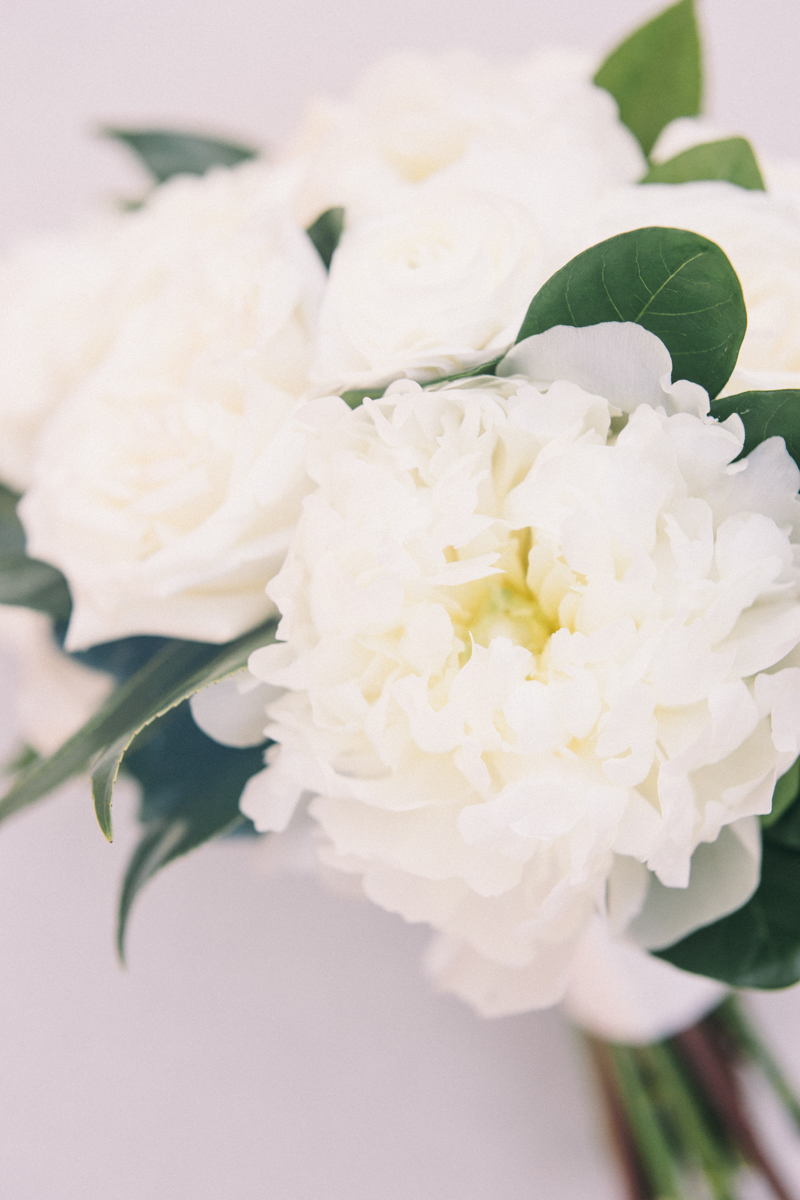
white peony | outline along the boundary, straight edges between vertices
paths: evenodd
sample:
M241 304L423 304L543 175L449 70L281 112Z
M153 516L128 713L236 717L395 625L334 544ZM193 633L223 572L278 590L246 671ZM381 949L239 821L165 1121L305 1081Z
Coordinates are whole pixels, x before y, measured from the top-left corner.
M578 230L572 249L572 254L614 234L650 225L663 225L692 230L716 242L729 258L741 282L748 315L748 326L735 371L725 390L730 395L743 390L800 387L800 220L786 196L747 190L725 182L700 182L677 185L648 185L611 191L598 204L589 223Z
M388 216L365 222L344 234L331 264L330 280L320 316L318 338L311 370L312 380L331 389L375 386L402 375L425 380L471 368L505 351L515 338L533 295L547 278L553 265L544 237L526 210L515 202L474 191L434 187L421 190L414 201Z
M793 763L800 738L800 671L791 654L800 641L799 472L780 439L771 439L738 463L744 432L737 416L720 425L703 415L708 399L695 384L669 385L669 356L661 343L636 325L552 331L519 346L510 364L533 378L479 379L426 391L406 380L352 413L336 398L314 401L302 416L314 439L308 467L318 489L308 497L286 564L269 589L283 614L278 643L251 656L252 674L288 692L269 707L272 766L249 781L241 805L261 829L283 829L304 790L316 794L309 810L322 829L324 863L360 878L367 897L412 921L426 921L445 936L433 958L439 984L491 1015L548 1005L562 996L595 913L605 913L614 933L655 949L743 904L758 883L760 846L756 814L769 811L775 778ZM595 357L611 404L591 386L587 365ZM622 408L631 414L617 435L609 422Z
M0 267L0 479L22 491L31 481L35 442L41 427L61 402L85 382L120 336L131 340L127 324L138 321L140 310L167 294L182 290L202 306L204 288L213 305L226 293L234 306L230 317L262 324L260 342L285 324L281 357L268 376L286 388L302 389L308 357L306 314L297 310L298 272L305 276L306 308L313 308L322 285L319 264L302 251L289 252L292 264L283 280L276 278L275 261L260 292L253 289L258 267L269 267L269 247L274 247L274 213L292 198L292 172L250 163L231 171L214 171L201 178L182 176L159 188L140 211L101 218L81 232L21 244Z
M40 434L31 485L19 507L31 554L60 566L69 582L75 604L66 642L70 650L131 634L154 633L216 642L230 639L263 619L273 608L263 589L282 561L306 488L301 439L289 419L305 381L324 272L316 251L280 205L256 203L252 194L231 199L240 185L232 172L174 187L161 208L176 221L184 208L188 222L201 189L208 186L207 236L186 240L175 263L172 224L164 219L164 272L155 295L131 309L100 364L59 407Z
M474 156L506 149L532 164L539 177L560 182L568 176L587 202L601 187L636 181L647 168L633 135L621 124L613 98L590 82L591 65L580 55L554 51L507 64L494 64L473 53L457 52L433 56L405 52L382 59L365 73L350 100L339 102L321 100L310 106L290 159L301 168L302 178L297 195L299 217L305 224L332 205L344 205L351 223L388 212L418 184Z

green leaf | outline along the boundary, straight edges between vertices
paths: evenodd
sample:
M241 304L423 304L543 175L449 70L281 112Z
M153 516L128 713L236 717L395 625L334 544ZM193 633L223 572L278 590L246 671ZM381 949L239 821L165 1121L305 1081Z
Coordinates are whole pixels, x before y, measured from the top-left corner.
M769 990L788 986L800 980L800 805L791 804L775 823L763 829L763 851L760 883L754 895L743 907L723 919L696 931L672 947L657 952L658 956L685 970L715 978L736 987L750 987Z
M768 438L778 436L783 438L789 453L800 467L800 390L785 389L773 391L750 391L722 398L713 402L710 409L711 415L722 421L734 413L739 413L745 428L745 441L740 457L747 456L755 447Z
M340 239L344 228L345 210L341 207L333 207L325 211L308 227L306 231L320 256L326 269L330 268L331 261Z
M703 386L714 398L731 376L746 329L747 319L741 287L732 265L718 245L695 233L671 228L649 227L617 235L580 253L548 280L532 300L516 342L559 325L582 327L610 321L636 322L659 337L669 350L673 365L673 380L689 379Z
M662 163L653 164L642 180L642 184L660 183L667 184L680 184L693 181L718 180L727 181L749 190L766 190L755 155L749 142L740 136L697 145Z
M450 375L427 380L420 385L424 388L430 388L438 385L457 381L482 375L494 375L496 366L505 355L500 355L487 362L473 368ZM365 398L377 399L382 397L385 393L389 383L377 387L354 389L343 392L340 397L353 409L359 408Z
M215 166L232 167L243 161L256 157L257 151L249 146L174 130L152 129L131 129L108 127L102 130L103 135L117 140L128 146L139 159L157 183L162 183L179 174L202 175Z
M446 383L456 382L462 379L472 378L483 375L494 375L496 367L504 356L502 354L492 359L473 368L446 376L433 379L425 382L420 386L427 388Z
M37 750L28 744L23 744L7 763L3 764L2 770L4 774L16 774L28 768L41 759L41 756Z
M57 621L66 622L71 614L72 600L66 580L58 569L46 563L21 555L0 555L0 604L22 606L50 614Z
M365 398L377 399L382 397L389 385L387 384L380 387L352 389L346 391L342 393L341 397L351 409L356 409L361 406Z
M120 895L117 940L119 956L124 962L124 942L127 923L135 899L147 882L168 863L210 840L246 824L237 804L247 780L263 768L264 745L245 749L236 749L220 745L204 734L193 721L186 701L146 727L132 745L125 760L125 769L138 780L142 789L142 807L140 818L144 825L143 836L128 865Z
M670 948L657 952L657 956L684 970L720 980L732 986L771 989L786 987L800 980L800 852L765 840L761 883L751 900L736 912L713 924L700 929Z
M778 779L774 790L771 812L760 818L762 828L768 828L776 823L788 810L794 803L800 791L800 759L798 759L786 773Z
M17 515L16 509L20 496L0 483L0 556L24 554L25 546L25 535L23 527Z
M649 154L661 130L675 118L695 116L700 112L703 86L701 44L692 0L680 0L634 32L608 56L594 77L595 84L611 93L617 101L621 120L636 136L645 154Z
M35 765L18 779L0 801L0 820L30 805L76 774L92 769L92 788L98 822L109 841L112 833L110 808L114 782L122 757L134 738L145 726L205 686L234 672L245 665L251 651L274 640L276 621L271 619L259 627L222 646L195 642L171 641L122 686L116 689L89 721L52 756Z
M67 582L60 571L49 564L28 557L25 553L25 533L16 511L19 496L0 484L0 604L27 607L50 614L57 622L65 622L69 619L72 603Z

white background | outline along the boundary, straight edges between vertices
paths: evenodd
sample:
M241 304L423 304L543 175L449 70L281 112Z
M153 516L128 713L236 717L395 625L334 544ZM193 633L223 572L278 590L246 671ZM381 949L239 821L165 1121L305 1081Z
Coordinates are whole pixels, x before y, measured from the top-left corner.
M82 786L10 822L0 833L0 1196L5 1200L609 1200L621 1196L590 1107L584 1065L573 1036L553 1013L482 1023L455 1001L430 994L417 966L424 933L368 906L321 892L310 880L259 874L251 845L231 842L206 849L170 869L145 893L132 920L128 972L118 969L112 951L113 912L119 879L135 836L130 796L119 803L115 846L103 842ZM74 221L91 205L140 189L141 179L116 148L91 136L98 123L169 123L233 134L269 147L291 128L309 91L345 92L361 64L390 48L467 46L499 56L555 41L603 51L655 7L640 0L499 0L466 6L462 0L350 1L347 7L314 0L0 0L0 243ZM702 13L710 54L710 108L717 120L774 154L800 156L800 22L796 0L706 0ZM793 991L757 1001L765 1025L800 1080L799 994ZM11 668L0 662L0 696L13 685ZM14 742L8 717L0 730L3 752ZM800 1155L787 1166L800 1194ZM788 1130L775 1135L792 1156Z

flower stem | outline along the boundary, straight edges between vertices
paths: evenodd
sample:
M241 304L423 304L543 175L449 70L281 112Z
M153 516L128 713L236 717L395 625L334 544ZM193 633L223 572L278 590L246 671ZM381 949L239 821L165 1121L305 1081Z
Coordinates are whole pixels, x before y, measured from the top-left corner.
M648 1046L633 1047L586 1038L602 1091L611 1137L625 1180L628 1200L689 1200L699 1186L714 1200L736 1200L737 1171L746 1164L754 1168L769 1186L776 1200L799 1200L792 1196L766 1155L746 1109L736 1067L744 1058L753 1061L762 1071L786 1108L800 1127L800 1104L781 1072L734 1000L728 1000L715 1012L681 1034Z
M612 1065L621 1096L632 1128L636 1138L638 1149L655 1194L661 1200L682 1200L676 1168L675 1156L664 1130L650 1089L641 1074L635 1048L623 1045L611 1045Z
M757 1035L742 1006L732 995L721 1005L709 1019L719 1023L728 1034L745 1057L749 1058L761 1071L799 1130L800 1128L800 1102L769 1051Z
M587 1037L586 1042L593 1060L604 1102L609 1133L625 1180L628 1200L656 1200L637 1150L635 1136L631 1127L616 1081L609 1045L594 1038Z

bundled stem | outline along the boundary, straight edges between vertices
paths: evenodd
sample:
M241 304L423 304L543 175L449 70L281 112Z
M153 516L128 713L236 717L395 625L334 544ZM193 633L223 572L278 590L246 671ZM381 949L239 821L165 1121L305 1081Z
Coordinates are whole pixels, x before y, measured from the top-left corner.
M698 1182L706 1195L714 1200L737 1200L736 1177L745 1164L761 1176L776 1200L799 1200L790 1192L766 1154L747 1111L736 1067L746 1060L758 1067L787 1111L800 1129L800 1103L738 1004L732 997L703 1021L675 1037L648 1046L633 1047L586 1038L605 1103L609 1132L624 1178L628 1200L686 1200L697 1195Z

